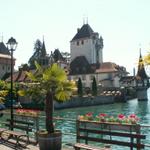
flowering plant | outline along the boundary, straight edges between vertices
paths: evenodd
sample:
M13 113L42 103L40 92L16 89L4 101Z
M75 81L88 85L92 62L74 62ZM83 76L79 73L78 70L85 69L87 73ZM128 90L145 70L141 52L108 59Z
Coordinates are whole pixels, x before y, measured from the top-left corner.
M17 109L16 112L16 114L28 116L38 116L40 112L39 110L23 109Z
M107 114L103 113L97 114L99 115L94 116L92 112L89 112L84 115L79 115L78 118L80 120L91 120L99 122L108 122L119 123L124 124L122 123L127 124L137 124L139 120L139 119L135 114L131 114L127 116L126 116L122 114L118 114L118 116L114 117L116 116L111 116Z

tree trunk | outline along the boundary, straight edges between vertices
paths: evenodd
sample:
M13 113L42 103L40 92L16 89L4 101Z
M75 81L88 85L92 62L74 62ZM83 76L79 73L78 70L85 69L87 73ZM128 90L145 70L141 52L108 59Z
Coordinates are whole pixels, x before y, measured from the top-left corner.
M46 129L48 132L49 133L53 133L54 132L53 119L53 94L50 90L46 95L45 111L46 115Z

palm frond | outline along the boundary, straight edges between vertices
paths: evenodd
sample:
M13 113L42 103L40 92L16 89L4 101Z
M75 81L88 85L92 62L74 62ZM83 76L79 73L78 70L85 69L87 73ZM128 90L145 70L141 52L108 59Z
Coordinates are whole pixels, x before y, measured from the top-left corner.
M149 54L145 56L143 60L145 61L143 62L147 65L150 65L150 52Z
M52 66L45 70L43 74L43 78L48 81L50 80L54 80L55 77L55 80L62 81L63 81L67 79L65 71L59 66L58 66L55 62Z

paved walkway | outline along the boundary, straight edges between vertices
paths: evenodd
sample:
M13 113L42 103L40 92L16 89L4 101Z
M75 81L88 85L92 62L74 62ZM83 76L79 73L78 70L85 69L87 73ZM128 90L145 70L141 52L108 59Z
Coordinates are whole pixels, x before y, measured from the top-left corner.
M13 149L18 150L39 150L39 147L38 146L28 145L27 148L15 148L14 145L6 143L0 143L0 150L15 150ZM66 146L65 147L63 146L62 150L74 150L72 147Z

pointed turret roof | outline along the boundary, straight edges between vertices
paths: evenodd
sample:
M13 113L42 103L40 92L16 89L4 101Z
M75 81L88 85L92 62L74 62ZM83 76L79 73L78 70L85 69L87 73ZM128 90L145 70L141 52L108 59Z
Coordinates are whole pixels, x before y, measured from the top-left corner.
M141 53L141 50L140 52L139 61L138 65L138 69L137 74L136 76L141 79L147 79L148 77L146 73L144 65L143 60Z
M44 57L45 57L47 53L46 52L45 43L43 39L43 42L41 52L41 56Z
M90 37L94 31L92 29L89 25L90 24L84 24L81 28L80 30L79 28L77 34L73 37L72 41L75 40L83 38Z
M9 51L3 42L0 42L0 54L10 55L10 52Z

